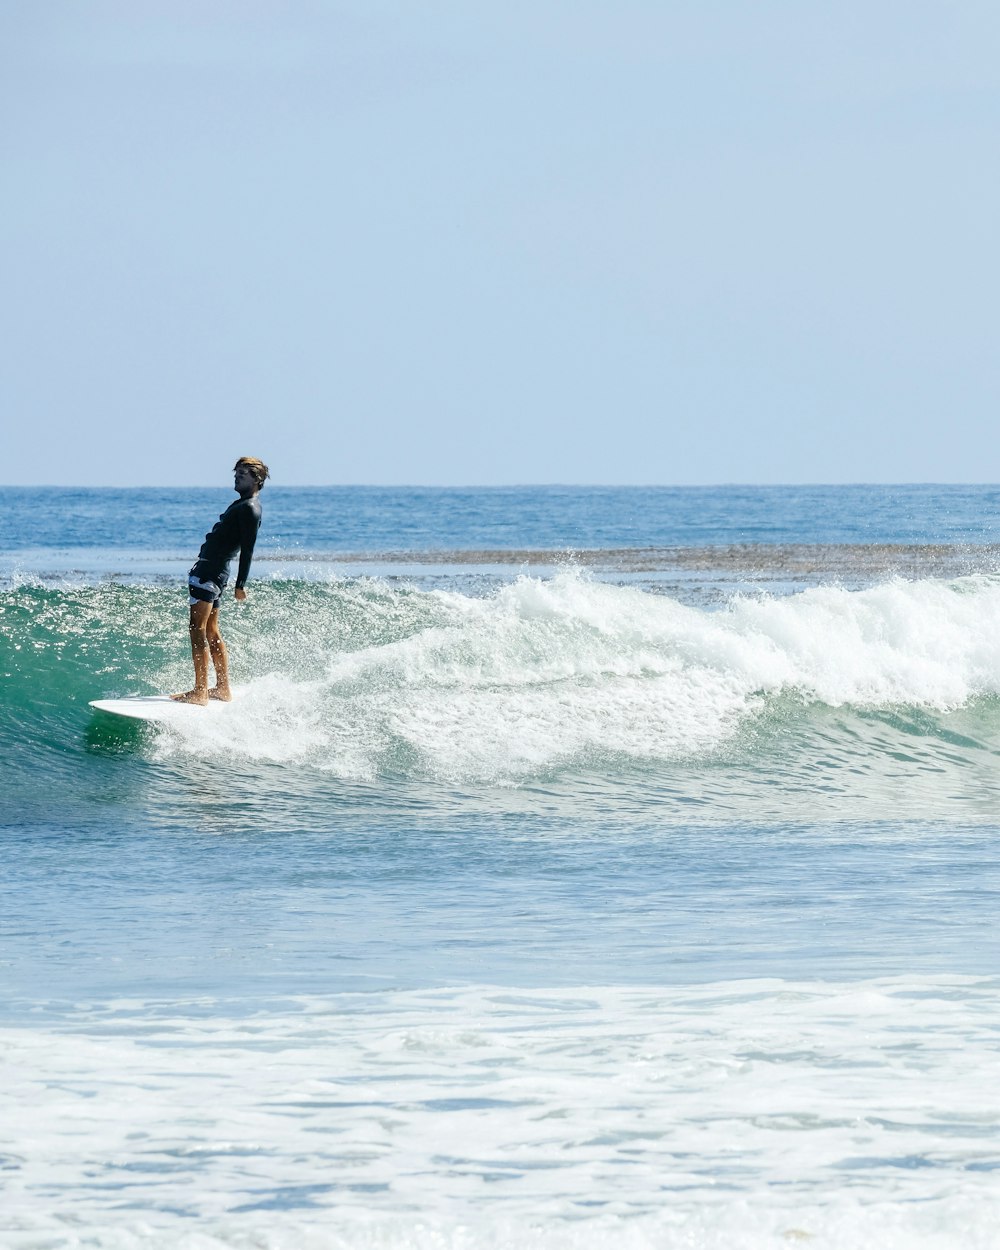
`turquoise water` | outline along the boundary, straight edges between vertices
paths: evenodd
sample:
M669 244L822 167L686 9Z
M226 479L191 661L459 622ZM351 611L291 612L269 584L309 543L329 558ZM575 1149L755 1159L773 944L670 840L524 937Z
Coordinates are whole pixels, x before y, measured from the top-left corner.
M997 1111L983 1095L998 1064L1000 588L992 546L996 487L718 488L697 490L303 491L267 487L261 549L245 608L226 602L223 621L242 698L219 716L164 730L116 722L88 708L90 698L179 689L188 683L183 576L226 492L0 491L0 850L0 1055L11 1078L0 1092L0 1227L8 1245L548 1245L767 1246L807 1233L819 1245L987 1246L996 1226Z

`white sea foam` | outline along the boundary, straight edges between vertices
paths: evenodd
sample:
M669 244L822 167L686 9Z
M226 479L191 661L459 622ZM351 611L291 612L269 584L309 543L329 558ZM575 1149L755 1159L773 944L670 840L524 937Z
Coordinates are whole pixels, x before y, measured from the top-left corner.
M797 704L870 709L904 706L946 713L1000 690L1000 579L982 576L945 581L893 582L856 592L825 586L784 598L735 598L724 611L703 611L642 590L606 585L568 571L546 581L525 576L486 599L432 591L398 601L394 635L376 645L343 650L332 627L321 659L310 672L272 673L254 681L237 715L182 727L161 744L163 750L284 762L302 761L344 777L368 778L384 771L414 771L443 779L502 781L597 759L674 761L715 752L783 697ZM405 614L415 603L428 622L415 629Z
M62 1019L0 1030L1 1244L18 1250L71 1247L415 1247L658 1247L664 1250L747 1250L798 1243L839 1250L967 1250L996 1245L1000 1118L1000 985L966 978L911 978L845 984L752 981L667 989L500 990L490 987L287 1000L247 1014L219 1003L120 1003L79 1009Z

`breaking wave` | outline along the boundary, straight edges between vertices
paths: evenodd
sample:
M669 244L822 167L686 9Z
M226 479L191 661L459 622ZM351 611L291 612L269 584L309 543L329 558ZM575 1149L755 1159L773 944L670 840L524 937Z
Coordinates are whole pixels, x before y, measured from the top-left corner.
M258 584L248 610L226 609L225 630L244 697L222 715L138 739L138 748L161 760L190 758L305 767L318 775L353 780L399 777L468 785L515 785L570 773L644 777L653 785L683 777L688 798L713 785L734 795L770 784L807 792L855 792L873 777L880 789L912 794L971 782L992 792L1000 737L1000 579L983 575L952 580L894 581L857 592L827 585L787 597L734 597L723 610L705 611L647 591L604 584L570 570L547 580L522 577L485 598L369 580ZM27 743L55 749L89 720L89 698L179 688L189 680L183 605L160 586L50 589L24 585L4 593L0 610L0 667L7 695L0 722L8 757Z

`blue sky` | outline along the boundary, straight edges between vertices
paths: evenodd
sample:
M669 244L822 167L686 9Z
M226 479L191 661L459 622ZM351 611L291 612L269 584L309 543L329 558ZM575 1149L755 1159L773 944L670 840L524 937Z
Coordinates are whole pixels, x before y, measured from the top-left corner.
M997 453L1000 10L991 4L622 0L278 2L0 0L0 406L4 427L0 482L205 485L225 481L236 454L262 455L283 483L370 483L998 481Z

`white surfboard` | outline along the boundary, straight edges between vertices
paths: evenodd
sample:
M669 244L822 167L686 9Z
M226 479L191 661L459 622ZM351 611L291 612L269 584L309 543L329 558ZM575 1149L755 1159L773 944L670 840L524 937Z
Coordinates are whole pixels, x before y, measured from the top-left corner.
M92 700L89 704L92 708L112 715L141 721L161 723L180 723L189 722L191 717L217 716L226 712L233 704L212 700L206 705L189 704L177 702L168 695L150 695L112 699ZM232 691L234 701L238 700L244 691L235 686Z

